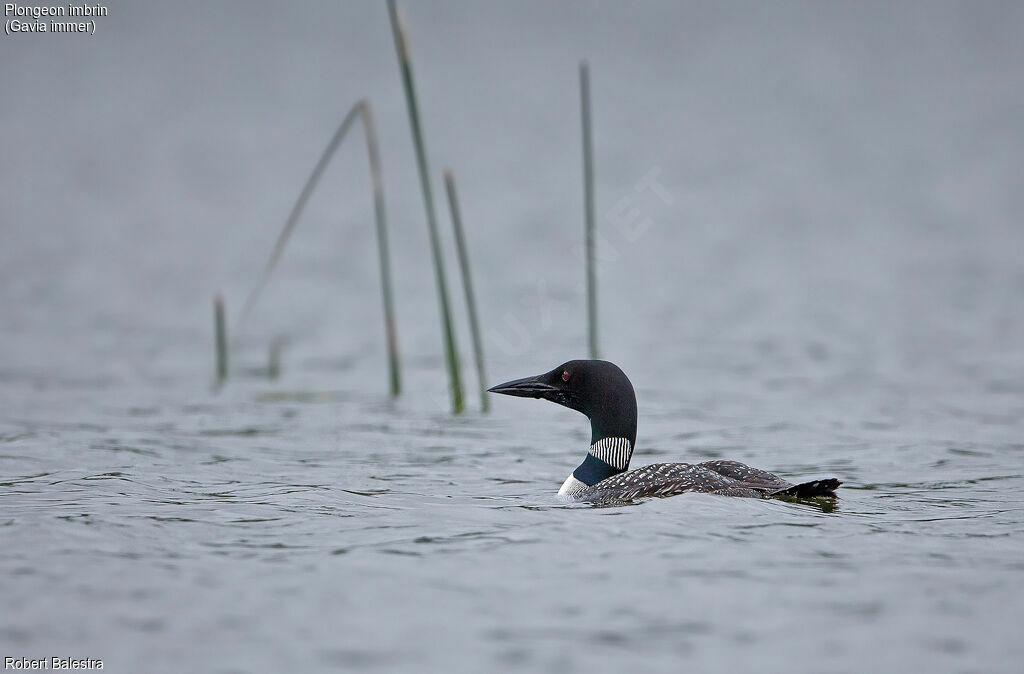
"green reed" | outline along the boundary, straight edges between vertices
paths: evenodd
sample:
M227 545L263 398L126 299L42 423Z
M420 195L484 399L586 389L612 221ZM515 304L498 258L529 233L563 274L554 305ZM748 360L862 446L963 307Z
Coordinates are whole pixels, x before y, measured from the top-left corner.
M484 354L473 287L468 253L462 226L461 211L459 207L453 173L449 170L445 172L444 177L462 278L473 343L481 401L481 408L484 413L488 412L490 408L487 391Z
M281 353L284 342L283 338L277 337L271 341L268 353L268 362L266 371L267 377L271 380L278 380L281 370Z
M374 200L381 280L382 296L388 356L390 389L391 395L397 397L401 392L401 373L397 329L392 289L383 182L376 130L369 100L365 99L359 105L365 133Z
M587 302L589 356L592 360L598 358L597 295L595 259L595 223L593 149L591 115L589 66L586 61L582 61L579 69L582 130L585 222L585 255Z
M215 336L216 362L216 373L218 385L224 383L228 377L229 372L228 355L228 342L226 328L226 314L224 301L222 296L217 295L214 300Z
M452 410L455 415L464 410L463 394L459 368L458 356L446 282L443 255L436 219L436 214L426 152L414 82L406 29L397 8L395 0L388 0L388 7L405 93L424 201L431 244L442 324L442 334L444 343L446 365L448 370Z

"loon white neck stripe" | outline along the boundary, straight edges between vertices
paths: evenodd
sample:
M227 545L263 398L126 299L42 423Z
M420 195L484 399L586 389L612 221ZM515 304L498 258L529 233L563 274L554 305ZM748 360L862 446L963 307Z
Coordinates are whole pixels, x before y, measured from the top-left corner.
M633 448L629 438L616 437L614 438L603 438L592 445L589 450L590 454L619 470L625 470L628 466Z

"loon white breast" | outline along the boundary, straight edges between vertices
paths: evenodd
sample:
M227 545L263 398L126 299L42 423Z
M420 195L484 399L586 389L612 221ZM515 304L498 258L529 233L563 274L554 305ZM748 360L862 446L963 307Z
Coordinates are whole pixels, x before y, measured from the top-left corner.
M831 478L794 484L774 474L733 461L719 460L696 464L680 463L661 463L628 470L636 439L637 411L635 392L627 376L613 363L597 360L575 360L566 363L544 374L512 381L490 388L491 392L523 397L540 398L552 401L585 414L591 420L592 434L591 445L583 461L562 484L557 494L564 499L596 502L670 496L686 492L699 492L751 498L833 496L841 481Z

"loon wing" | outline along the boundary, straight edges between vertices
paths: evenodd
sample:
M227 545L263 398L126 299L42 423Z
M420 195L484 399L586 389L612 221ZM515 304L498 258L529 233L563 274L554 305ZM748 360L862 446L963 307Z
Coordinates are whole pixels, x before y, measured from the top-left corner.
M653 464L612 476L590 487L578 497L582 500L594 501L613 500L631 500L639 498L657 496L670 496L686 492L697 492L760 498L780 488L789 487L788 483L783 482L777 487L767 487L756 484L748 485L735 478L711 468L704 464L670 463Z
M738 462L722 460L706 462L699 464L742 483L744 487L767 491L762 493L763 497L774 496L791 496L799 498L808 498L818 496L835 496L835 490L843 483L835 478L830 478L805 482L795 485L778 476L763 470L750 467Z
M772 492L785 489L794 485L773 473L751 467L739 462L727 460L716 460L701 463L699 466L705 467L722 475L738 481L749 487L762 488Z

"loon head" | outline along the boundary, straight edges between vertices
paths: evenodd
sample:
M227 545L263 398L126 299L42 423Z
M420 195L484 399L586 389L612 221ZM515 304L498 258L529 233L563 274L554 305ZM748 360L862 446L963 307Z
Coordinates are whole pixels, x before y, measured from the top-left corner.
M619 367L610 362L601 360L571 360L544 374L510 381L490 388L490 392L515 396L545 399L581 412L590 419L592 427L592 444L605 438L618 437L628 438L631 444L635 442L637 419L637 408L634 390L628 378Z
M544 374L511 381L489 388L490 392L515 396L545 399L581 412L590 419L592 430L591 447L585 460L564 483L558 494L573 496L603 479L623 471L628 467L636 437L637 421L637 404L632 384L620 368L611 362L599 360L573 360L565 363Z

